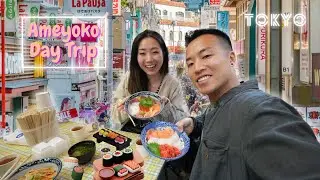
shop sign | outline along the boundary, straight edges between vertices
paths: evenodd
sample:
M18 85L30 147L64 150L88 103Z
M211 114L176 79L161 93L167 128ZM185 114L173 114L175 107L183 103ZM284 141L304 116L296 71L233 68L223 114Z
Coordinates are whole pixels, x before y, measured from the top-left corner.
M113 53L113 68L118 68L123 69L124 61L124 56L123 52L119 53Z
M320 100L320 53L313 53L312 56L312 89L312 99L315 101L319 102Z
M307 49L300 49L300 81L304 83L309 83L309 50Z
M6 0L5 3L5 32L16 32L16 18L18 14L17 11L17 5L15 0ZM1 29L1 24L0 27Z
M113 16L121 16L121 0L113 0Z
M229 11L218 11L217 14L217 29L221 30L222 31L228 35L229 35Z
M259 28L258 35L259 33L258 46L258 70L259 74L265 74L265 64L267 57L266 47L267 45L267 31L266 27L259 27L258 30Z
M105 0L71 0L69 1L64 1L63 13L64 12L68 13L69 12L76 16L83 16L81 17L88 16L93 16L100 17L105 15L107 11L107 1ZM121 14L121 0L113 0L113 15L118 16L122 15ZM84 21L88 21L92 22L96 20L85 18L86 19L81 18L80 19Z
M63 120L70 119L78 117L78 113L76 108L72 108L74 109L71 109L59 112L57 115L58 115L58 119L61 121Z
M74 15L74 16L78 16L80 17L79 19L86 22L93 22L99 19L95 18L80 18L83 17L91 17L89 16L101 17L105 15L107 11L107 1L105 0L66 0L64 1L63 12L66 13L70 13Z
M220 0L210 0L209 3L209 5L220 5Z
M310 126L320 126L320 107L307 107L307 121Z
M29 18L31 19L24 18L22 23L22 19L21 17L25 16L30 17L34 17L39 16L40 8L40 3L38 2L19 2L18 4L19 14L20 20L18 21L17 32L17 37L19 37L20 39L22 32L24 35L26 31L29 26L30 23L33 22L37 24L37 19L35 18ZM23 26L23 30L22 28Z

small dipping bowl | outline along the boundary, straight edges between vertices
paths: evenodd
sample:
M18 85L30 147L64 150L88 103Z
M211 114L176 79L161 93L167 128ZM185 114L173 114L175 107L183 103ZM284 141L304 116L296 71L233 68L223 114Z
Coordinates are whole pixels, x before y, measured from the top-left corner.
M115 171L111 168L104 168L100 170L99 173L99 177L103 180L109 180L115 175Z
M3 157L3 158L0 159L0 177L1 177L5 174L7 170L11 168L14 163L18 160L18 155L14 154L10 155L8 155Z
M102 156L108 153L109 151L110 153L110 149L108 148L103 148L99 150L101 151L100 152Z
M74 157L78 159L79 162L77 163L80 165L86 164L86 163L90 162L94 155L96 150L96 145L94 141L88 140L86 141L82 141L74 145L68 150L68 154L70 157ZM78 155L75 155L74 153L78 147L86 147L88 151Z

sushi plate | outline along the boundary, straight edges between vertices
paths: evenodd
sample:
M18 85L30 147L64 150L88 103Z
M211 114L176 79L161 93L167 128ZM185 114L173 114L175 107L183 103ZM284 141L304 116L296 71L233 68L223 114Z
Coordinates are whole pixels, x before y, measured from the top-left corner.
M144 147L151 155L167 161L170 161L179 159L185 155L188 151L190 147L190 140L186 133L184 132L180 132L178 128L175 124L168 122L160 121L156 121L149 124L142 130L141 135L141 141ZM147 134L148 130L152 129L156 129L167 128L165 127L169 127L172 128L178 135L181 142L182 140L183 144L184 144L183 149L180 150L180 154L177 156L173 158L164 158L156 155L149 150L147 140Z
M44 168L53 168L51 169L55 170L56 174L53 179L56 179L60 172L62 168L62 161L57 158L46 158L42 159L30 162L21 166L9 179L12 180L17 180L24 176L25 174L31 170L34 170Z
M130 96L125 102L124 107L126 112L132 117L136 119L143 120L149 120L155 117L159 114L160 114L163 109L164 106L161 100L161 97L156 93L149 91L141 91L136 93L135 93ZM155 114L154 116L145 118L136 116L130 112L129 107L132 103L132 101L137 97L141 97L139 96L144 97L150 97L154 99L156 101L160 102L160 111Z

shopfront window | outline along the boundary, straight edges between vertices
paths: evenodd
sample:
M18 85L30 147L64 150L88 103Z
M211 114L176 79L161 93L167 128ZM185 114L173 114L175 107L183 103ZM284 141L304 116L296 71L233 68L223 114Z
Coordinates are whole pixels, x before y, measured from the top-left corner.
M165 41L166 39L166 34L165 30L162 30L162 36Z
M174 37L173 31L170 31L170 41L173 41Z

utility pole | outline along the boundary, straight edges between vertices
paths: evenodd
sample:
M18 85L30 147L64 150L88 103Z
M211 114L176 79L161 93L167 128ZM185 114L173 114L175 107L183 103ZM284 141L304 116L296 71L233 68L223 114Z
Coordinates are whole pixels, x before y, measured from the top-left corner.
M6 105L5 96L5 27L4 29L5 24L4 20L5 16L5 0L1 0L1 36L1 45L2 53L1 57L2 65L2 79L1 81L2 85L1 89L2 95L2 128L5 128L6 124L6 118L5 120L6 114L6 110L5 103Z
M113 7L113 2L114 1L110 0L108 2L107 8L108 28L107 32L108 40L108 48L106 52L104 53L108 53L107 60L107 95L106 99L108 103L112 104L112 100L113 84Z

